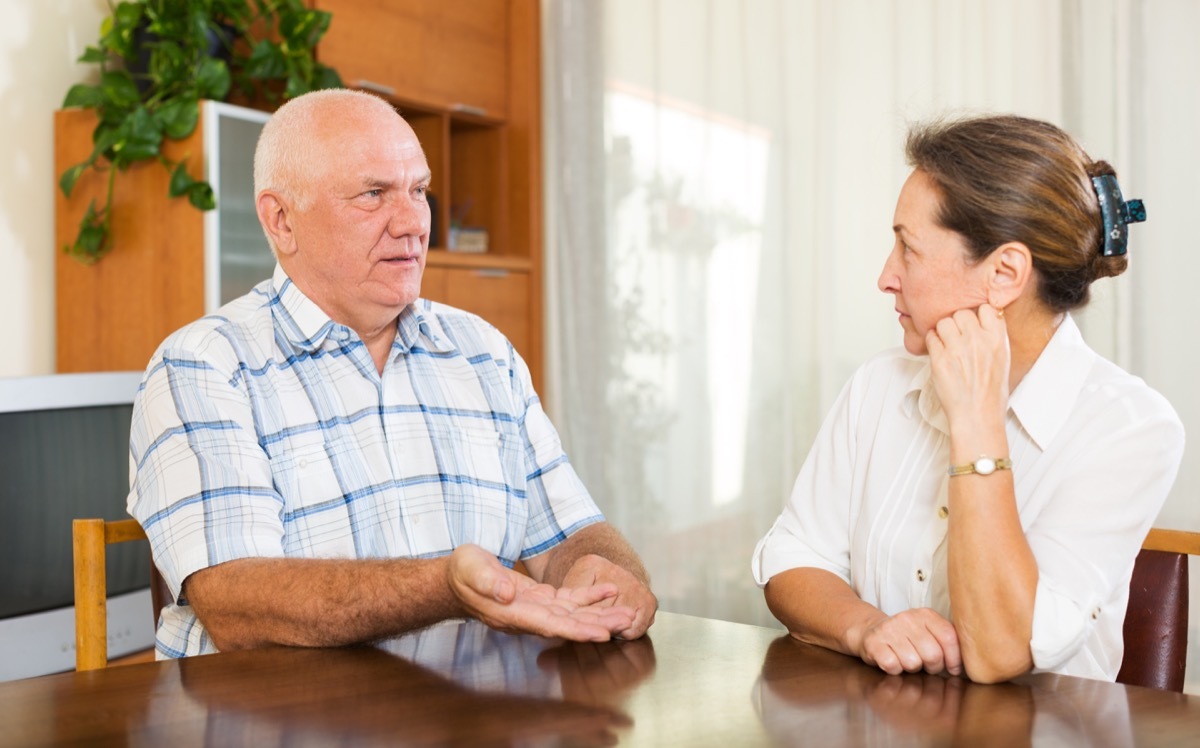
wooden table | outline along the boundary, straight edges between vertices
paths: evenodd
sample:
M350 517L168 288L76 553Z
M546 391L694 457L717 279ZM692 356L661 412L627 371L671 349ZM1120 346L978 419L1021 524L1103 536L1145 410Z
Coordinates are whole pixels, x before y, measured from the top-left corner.
M183 746L196 745L591 745L702 746L808 745L1200 745L1200 698L1054 675L1031 675L1009 684L986 686L930 675L888 676L856 660L796 642L771 629L660 612L647 639L584 646L494 632L475 622L447 624L374 647L319 650L275 649L231 653L0 683L0 744L26 746L71 743Z

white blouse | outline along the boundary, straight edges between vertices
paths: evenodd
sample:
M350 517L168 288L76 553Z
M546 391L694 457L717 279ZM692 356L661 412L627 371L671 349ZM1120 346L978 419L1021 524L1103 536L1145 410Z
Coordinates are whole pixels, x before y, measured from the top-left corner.
M1122 631L1133 561L1176 476L1184 448L1183 426L1170 404L1159 393L1089 349L1069 314L1010 398L1006 427L1020 519L1039 569L1030 646L1035 669L1114 681L1123 656ZM928 360L897 349L876 356L859 368L844 388L822 426L780 517L757 545L752 562L755 581L763 587L773 575L792 568L815 567L837 574L864 600L890 615L912 608L930 607L951 620L946 563L948 432L946 418L935 393Z

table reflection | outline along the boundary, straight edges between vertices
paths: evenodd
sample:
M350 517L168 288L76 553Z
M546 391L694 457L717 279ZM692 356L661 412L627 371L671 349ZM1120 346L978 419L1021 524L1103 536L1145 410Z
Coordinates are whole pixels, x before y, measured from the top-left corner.
M581 644L498 633L475 621L446 623L371 647L276 650L275 657L246 657L246 669L238 668L235 678L212 678L202 657L180 662L179 681L189 701L204 711L208 743L278 745L339 743L388 744L539 745L543 744L612 745L633 722L619 707L624 694L654 670L653 645L648 641ZM281 683L280 673L303 674L302 682ZM226 653L222 657L237 657L243 653Z
M1037 745L1132 745L1127 695L1121 687L1098 681L1074 680L1070 690L1046 688L1057 676L1036 674L1006 684L980 685L961 678L921 673L892 676L847 656L797 642L785 635L770 643L754 695L759 714L770 735L781 745L822 744L875 746L934 745L1022 746Z

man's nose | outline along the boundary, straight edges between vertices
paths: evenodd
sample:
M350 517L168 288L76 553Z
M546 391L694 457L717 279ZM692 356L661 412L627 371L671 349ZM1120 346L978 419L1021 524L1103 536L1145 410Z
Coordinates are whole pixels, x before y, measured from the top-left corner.
M430 232L431 220L430 208L427 202L406 196L396 202L388 228L391 235L397 238L410 235L423 236Z

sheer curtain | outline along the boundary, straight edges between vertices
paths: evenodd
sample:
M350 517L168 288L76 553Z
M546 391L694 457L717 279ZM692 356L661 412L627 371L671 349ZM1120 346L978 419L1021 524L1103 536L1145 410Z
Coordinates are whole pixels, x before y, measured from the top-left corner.
M1151 98L1165 107L1172 86L1195 82L1197 64L1169 83L1147 73L1160 57L1183 51L1198 25L1177 27L1159 15L1194 16L1196 1L1070 0L892 0L558 0L544 3L547 206L548 405L574 463L612 522L623 530L646 559L664 610L764 624L774 623L748 573L751 550L780 509L825 411L854 367L877 350L900 343L891 300L874 287L888 249L895 198L906 174L901 145L908 123L948 112L1012 111L1057 122L1081 138L1093 156L1108 158L1121 170L1127 194L1146 196L1152 220L1136 238L1135 251L1154 245L1156 257L1134 258L1134 271L1104 285L1080 322L1093 345L1174 397L1172 381L1146 373L1174 362L1172 348L1150 339L1154 320L1176 315L1171 301L1151 292L1182 247L1183 230L1168 219L1169 200L1150 189L1173 158L1154 149ZM1167 35L1184 49L1164 50L1146 41L1146 33ZM1176 403L1184 417L1200 424L1196 402ZM1176 527L1200 519L1184 508Z

